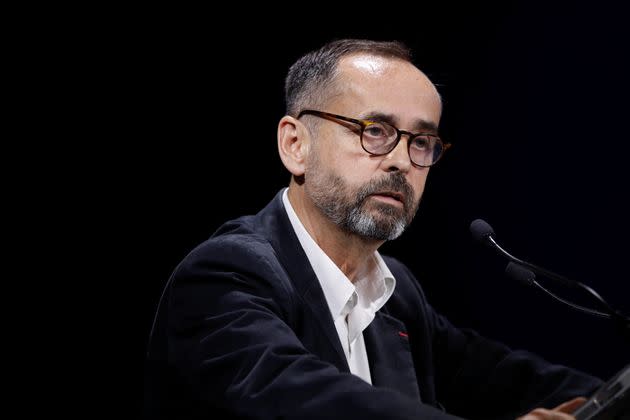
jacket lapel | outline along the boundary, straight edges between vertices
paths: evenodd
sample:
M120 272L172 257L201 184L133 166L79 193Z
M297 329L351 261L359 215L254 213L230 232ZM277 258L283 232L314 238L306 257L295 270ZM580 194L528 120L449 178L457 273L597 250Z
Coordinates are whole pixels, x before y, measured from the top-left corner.
M259 224L277 254L278 258L312 316L304 315L295 328L303 343L309 350L335 365L343 372L349 372L349 368L326 300L321 286L293 229L283 204L282 199L283 190L281 190L267 207L258 214ZM321 335L327 338L329 346L322 345Z
M372 322L364 332L364 336L370 367L373 386L384 387L394 389L412 398L420 400L420 393L416 376L406 328L402 322L390 316L379 311Z

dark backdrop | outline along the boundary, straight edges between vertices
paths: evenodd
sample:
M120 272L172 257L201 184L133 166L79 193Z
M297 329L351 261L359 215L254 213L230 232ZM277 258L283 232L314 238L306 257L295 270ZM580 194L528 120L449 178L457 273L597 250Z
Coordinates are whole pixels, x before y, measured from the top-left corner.
M495 228L499 241L517 255L585 283L599 291L612 305L630 314L630 287L625 269L629 228L627 194L628 117L629 69L626 57L630 33L621 9L575 5L556 7L506 3L502 7L461 6L453 2L412 8L340 10L311 6L311 12L273 11L263 19L261 10L201 13L195 10L148 10L133 14L120 28L114 24L101 41L111 59L103 60L103 86L115 106L110 109L113 158L109 169L118 182L112 190L111 210L120 228L114 259L122 265L114 280L124 295L124 321L129 338L122 347L137 370L138 397L141 393L142 356L158 297L173 268L194 246L207 238L224 220L259 211L289 179L276 153L276 125L284 110L282 87L287 68L302 54L332 39L346 37L402 40L414 49L417 63L439 87L444 99L443 136L455 145L432 172L415 222L401 238L382 247L382 252L398 257L412 268L436 308L461 327L472 327L513 347L530 349L555 362L570 365L602 377L608 377L629 361L630 348L607 322L570 310L537 291L512 282L503 275L505 261L470 238L468 227L473 218L484 218Z

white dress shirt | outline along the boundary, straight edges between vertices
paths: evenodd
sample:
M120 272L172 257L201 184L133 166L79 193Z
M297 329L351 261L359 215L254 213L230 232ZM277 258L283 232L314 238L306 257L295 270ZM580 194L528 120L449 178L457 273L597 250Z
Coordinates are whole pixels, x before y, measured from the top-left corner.
M283 202L289 219L303 249L321 285L351 372L371 384L371 375L363 336L363 332L375 317L375 313L384 305L391 296L395 287L395 279L378 252L374 252L374 268L368 272L360 273L354 285L317 244L304 227L294 210L288 198L288 188L283 193Z

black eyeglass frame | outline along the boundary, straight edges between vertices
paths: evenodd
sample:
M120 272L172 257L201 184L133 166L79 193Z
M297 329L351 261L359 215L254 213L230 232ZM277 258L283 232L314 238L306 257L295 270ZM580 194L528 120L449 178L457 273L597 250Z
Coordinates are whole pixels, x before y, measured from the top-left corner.
M376 156L382 156L387 154L396 148L401 139L403 134L409 136L407 147L410 160L415 166L422 167L431 167L437 163L448 149L452 146L451 143L444 142L439 136L431 133L414 133L400 129L388 123L380 121L376 121L365 119L356 119L321 111L307 109L302 111L297 115L298 120L302 115L313 115L339 123L340 120L359 125L361 128L359 135L362 148L371 155ZM381 153L375 153L366 149L363 140L363 134L366 128L374 124L386 124L394 129L397 134L396 140L392 144L391 148L385 152ZM435 139L435 144L441 145L441 150L439 154L430 165L422 165L414 162L411 156L410 149L413 139L422 136L430 137Z

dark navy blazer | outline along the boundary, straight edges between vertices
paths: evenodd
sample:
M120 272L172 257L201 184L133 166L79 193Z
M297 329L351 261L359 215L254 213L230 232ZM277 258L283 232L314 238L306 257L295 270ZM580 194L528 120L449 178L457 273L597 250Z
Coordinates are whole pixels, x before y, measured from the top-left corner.
M472 331L455 328L428 304L418 282L404 265L392 258L383 257L396 279L395 292L364 333L373 386L350 373L324 294L285 212L281 192L259 213L226 223L213 236L190 253L175 270L165 291L149 344L145 389L145 417L150 418L268 418L452 419L456 416L473 419L513 419L536 406L552 407L575 396L591 394L601 381L564 367L550 364L527 352L511 350L502 344L485 339Z

